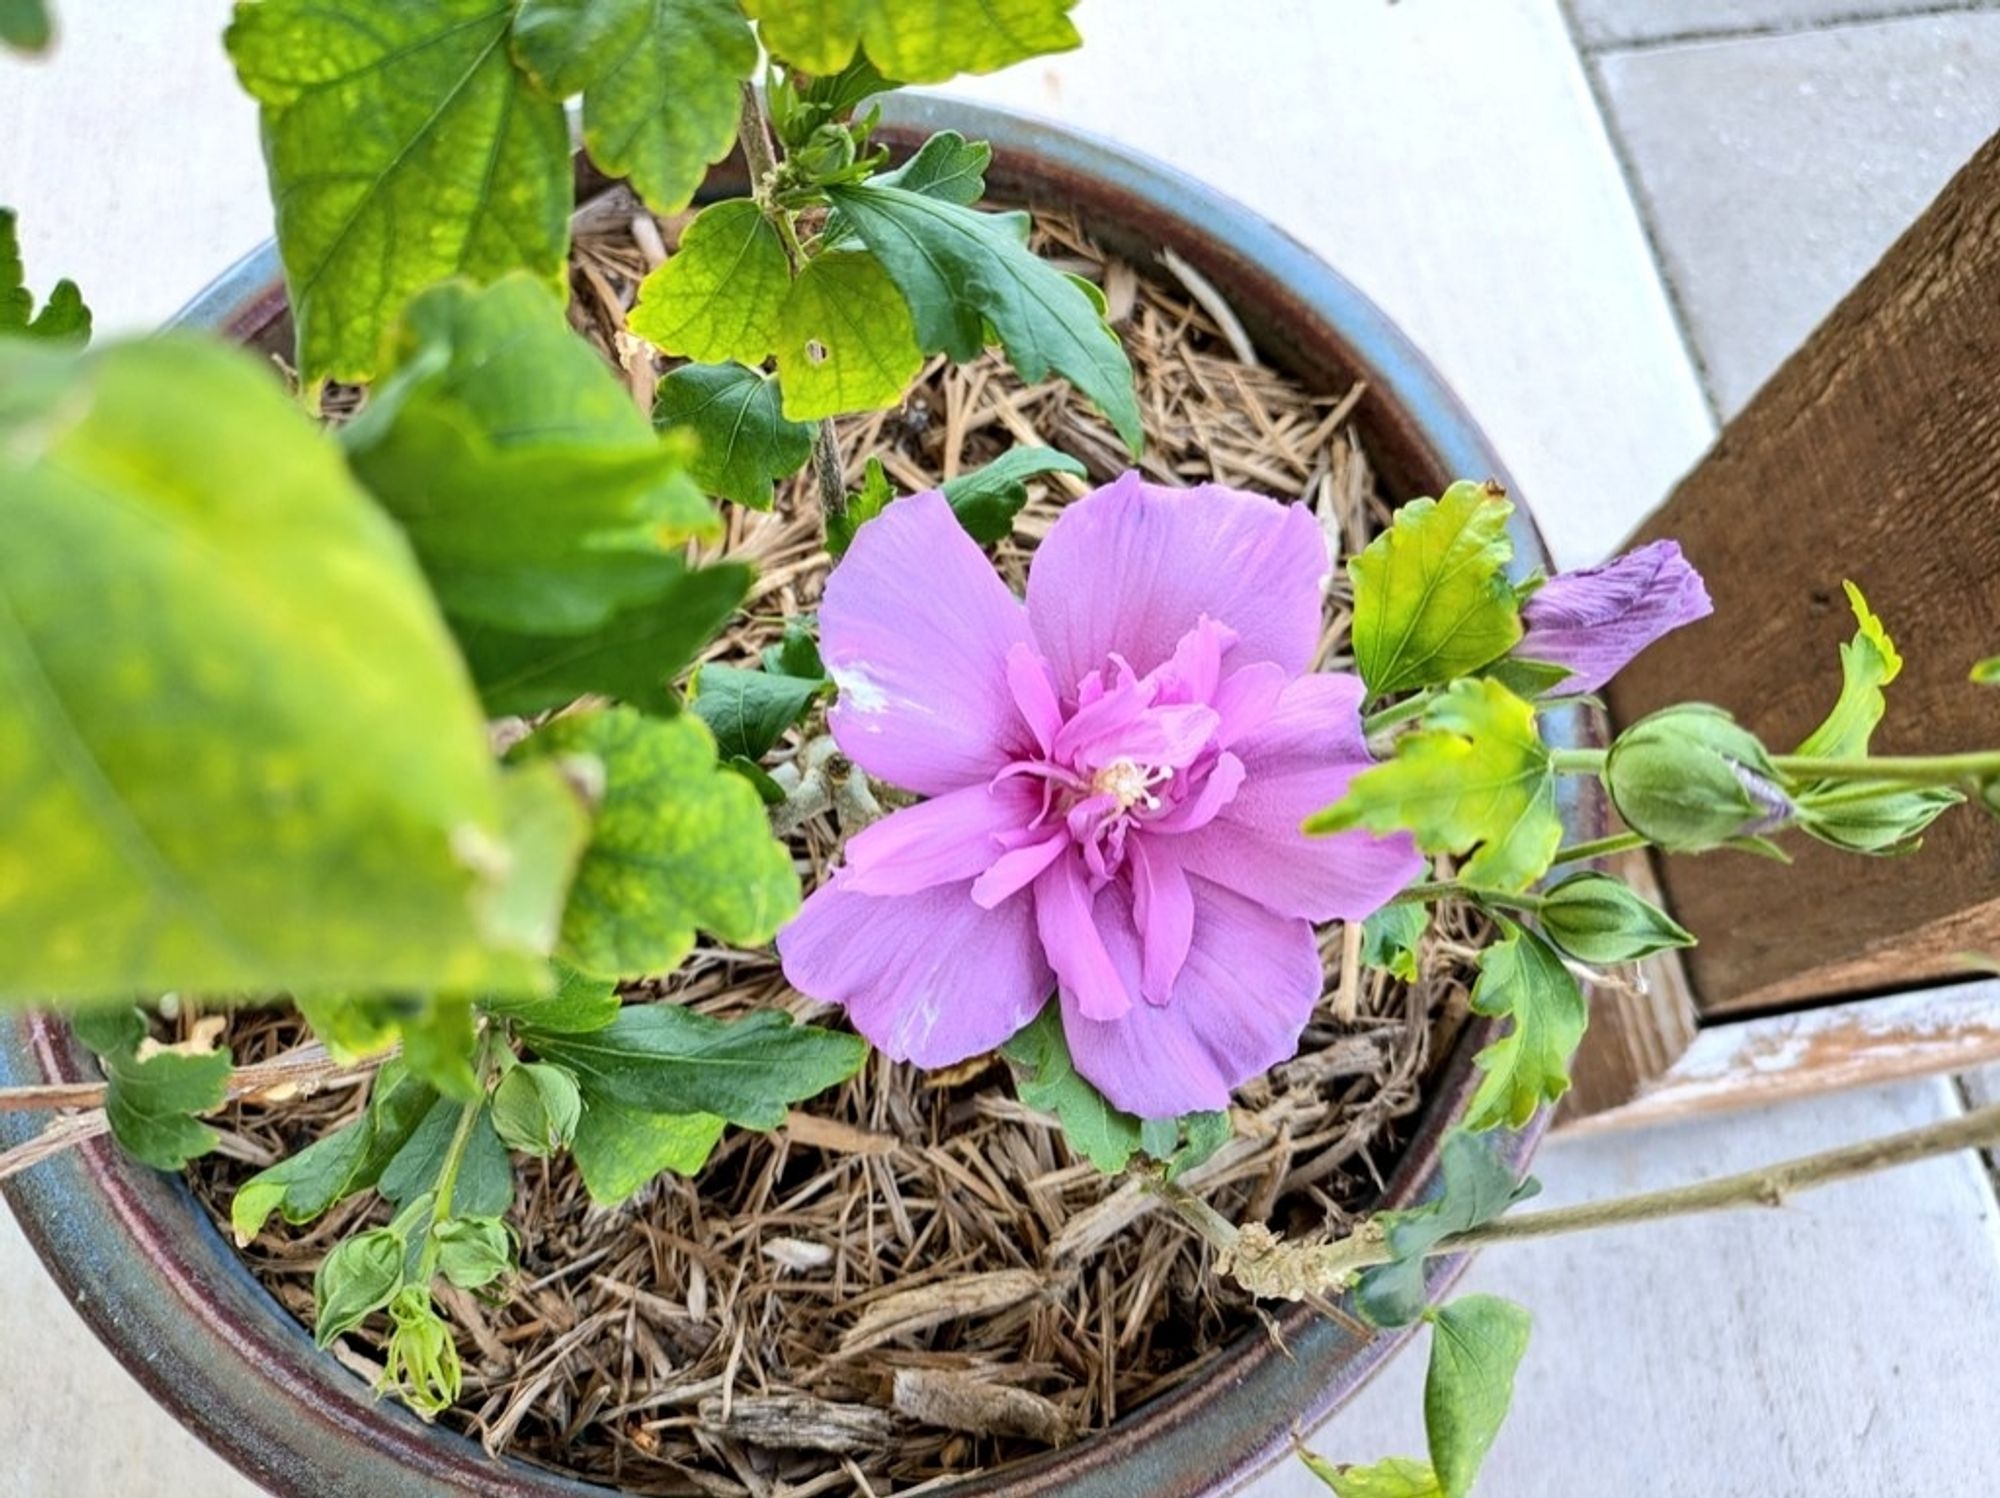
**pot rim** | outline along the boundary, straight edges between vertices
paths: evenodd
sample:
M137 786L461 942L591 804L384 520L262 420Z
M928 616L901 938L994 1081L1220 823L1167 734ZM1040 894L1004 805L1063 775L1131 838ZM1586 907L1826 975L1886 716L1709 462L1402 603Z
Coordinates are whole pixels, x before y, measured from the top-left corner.
M3 1191L44 1264L95 1333L163 1406L245 1474L275 1491L388 1498L444 1493L497 1498L585 1498L613 1491L510 1458L492 1460L468 1437L426 1426L330 1358L250 1274L177 1177L151 1171L100 1138L8 1181ZM881 138L906 150L935 130L956 129L995 148L989 180L996 198L1074 211L1107 243L1124 237L1137 257L1168 244L1231 297L1255 344L1278 363L1367 382L1356 418L1379 468L1398 492L1437 492L1454 476L1505 476L1489 443L1423 355L1369 299L1292 236L1221 193L1133 151L1032 116L918 93L885 99ZM1359 1335L1296 1304L1276 1318L1288 1353L1263 1334L1241 1335L1207 1371L1074 1445L1034 1455L940 1489L956 1498L1130 1498L1218 1498L1245 1485L1347 1400L1414 1329ZM1442 1079L1382 1197L1382 1206L1408 1205L1438 1190L1440 1139L1466 1109L1478 1079L1471 1058L1498 1028L1490 1019L1467 1025L1437 1073ZM284 314L285 292L274 244L268 241L223 273L173 320L248 341ZM30 1012L0 1022L0 1085L90 1078L91 1060L53 1016ZM1569 706L1544 716L1552 743L1601 743L1596 718ZM1573 834L1593 836L1604 821L1601 804L1572 782L1561 809ZM1524 508L1510 520L1518 571L1546 564L1548 553ZM1522 1168L1547 1124L1546 1110L1522 1130L1497 1136L1503 1158ZM1435 1301L1468 1262L1465 1256L1432 1261L1425 1279ZM0 1146L26 1124L0 1113Z

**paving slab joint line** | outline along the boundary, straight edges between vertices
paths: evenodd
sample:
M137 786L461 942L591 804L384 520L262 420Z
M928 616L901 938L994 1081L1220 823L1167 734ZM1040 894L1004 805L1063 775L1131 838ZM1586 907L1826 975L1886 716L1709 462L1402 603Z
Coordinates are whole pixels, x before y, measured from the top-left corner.
M1574 10L1576 0L1561 0L1561 7L1575 46L1586 59L1637 54L1678 46L1782 38L1853 27L1942 18L2000 10L2000 0L1947 0L1917 9L1843 11L1800 20L1699 27L1637 39L1587 43Z
M1634 207L1658 280L1664 291L1679 344L1695 374L1714 435L1726 422L1708 363L1694 335L1690 315L1680 289L1671 274L1643 179L1620 129L1594 53L1584 47L1570 3L1566 0L1560 7L1563 23L1628 195Z

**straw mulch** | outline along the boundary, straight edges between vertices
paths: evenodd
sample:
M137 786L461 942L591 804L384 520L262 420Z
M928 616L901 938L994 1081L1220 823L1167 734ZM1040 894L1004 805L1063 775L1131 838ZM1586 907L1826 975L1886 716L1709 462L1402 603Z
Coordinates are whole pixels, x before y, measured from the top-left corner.
M569 1164L529 1162L518 1173L522 1274L495 1303L446 1290L466 1365L465 1397L445 1421L498 1451L643 1493L799 1498L899 1493L1082 1437L1203 1371L1238 1337L1276 1334L1247 1297L1208 1273L1209 1251L1134 1185L1106 1179L1072 1157L1052 1124L1017 1103L1006 1064L991 1056L930 1076L876 1057L852 1083L809 1104L775 1135L732 1134L697 1180L663 1178L617 1211L593 1209ZM1398 1159L1432 1063L1463 1016L1470 962L1483 935L1468 912L1446 909L1428 942L1423 979L1412 987L1359 968L1357 933L1325 932L1326 994L1297 1059L1240 1093L1231 1143L1187 1182L1233 1220L1266 1220L1289 1232L1341 1231L1367 1206ZM1151 440L1140 466L1159 483L1219 481L1312 505L1337 556L1365 544L1389 513L1347 420L1355 392L1311 392L1241 358L1226 306L1163 268L1107 263L1063 222L1042 222L1043 249L1103 285L1135 367ZM850 484L871 455L908 491L976 466L1016 443L1045 442L1084 460L1099 483L1129 463L1108 426L1061 383L1027 389L992 355L964 368L933 363L900 410L841 423ZM745 621L710 654L748 662L791 615L814 608L827 566L809 482L797 480L768 515L731 508L726 552L755 561L761 576ZM649 353L616 336L636 281L680 226L642 218L615 192L581 215L575 263L576 320L644 391L659 372ZM351 1090L229 1112L225 1152L194 1167L196 1191L219 1219L243 1177L355 1114L363 1097ZM770 954L703 948L676 975L634 990L724 1014L767 1004L837 1025L786 986ZM309 1229L266 1232L243 1256L285 1306L309 1320L311 1273L328 1247L378 1207L351 1203ZM1063 502L1086 486L1061 479L1043 482L997 561L1015 583ZM239 1061L277 1052L301 1034L293 1017L245 1012L231 1023ZM838 856L842 803L791 835L808 888ZM1350 600L1338 570L1326 613L1325 665L1344 665ZM372 1373L380 1346L370 1326L336 1349L357 1371Z

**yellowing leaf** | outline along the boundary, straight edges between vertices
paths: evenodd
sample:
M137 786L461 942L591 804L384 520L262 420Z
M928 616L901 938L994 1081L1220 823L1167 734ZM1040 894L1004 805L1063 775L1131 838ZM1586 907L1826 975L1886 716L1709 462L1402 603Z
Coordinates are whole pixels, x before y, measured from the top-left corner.
M573 193L568 132L560 102L537 91L513 64L506 46L514 6L494 0L341 0L240 0L225 40L242 84L261 104L264 146L298 341L299 374L309 387L326 378L357 381L372 376L385 331L410 295L453 275L483 281L523 268L561 292Z
M1033 56L1069 50L1082 41L1066 14L1076 0L745 0L744 9L758 22L766 46L779 57L810 74L837 74L852 60L858 43L883 75L910 83L939 83L959 73L988 73Z
M1840 647L1843 679L1840 695L1828 716L1798 747L1798 755L1825 758L1852 758L1866 755L1871 737L1886 708L1882 688L1898 677L1903 662L1880 619L1871 611L1860 589L1850 580L1844 586L1858 626L1854 639Z
M646 277L627 320L631 331L670 354L705 363L760 364L774 348L791 278L784 245L755 202L734 198L709 206L688 226L675 253Z
M0 389L27 394L0 419L0 788L8 832L0 841L0 1000L39 1002L183 989L228 993L539 986L545 970L513 933L546 928L552 915L496 900L517 864L503 787L470 682L402 537L257 359L181 335L68 356L19 341L0 342Z
M1457 875L1468 886L1503 891L1522 891L1548 870L1563 834L1555 797L1556 779L1548 750L1536 732L1534 707L1492 679L1480 678L1456 681L1426 712L1424 727L1397 740L1395 758L1355 777L1342 801L1307 820L1308 833L1333 832L1359 826L1380 833L1409 829L1425 853L1472 853Z
M513 28L513 50L529 73L555 98L581 93L584 142L592 160L609 175L626 177L655 213L677 212L688 204L710 165L726 156L735 138L740 106L740 83L756 70L757 43L735 0L525 0Z
M570 962L587 973L623 977L667 972L691 949L698 928L736 946L767 942L799 906L799 882L785 847L772 837L761 799L746 780L718 763L713 738L698 718L688 714L664 721L619 708L559 717L516 748L518 758L594 759L602 766L605 786L592 836L571 890L563 921L563 947Z
M1498 492L1478 483L1454 483L1439 500L1419 499L1399 508L1392 526L1349 563L1354 589L1354 646L1357 668L1373 693L1381 695L1450 682L1504 655L1523 635L1518 602L1505 570L1513 552L1505 527L1513 507Z
M923 363L906 303L873 255L856 252L832 252L809 261L793 285L777 331L776 352L784 416L794 422L895 406Z
M1475 1062L1485 1074L1466 1115L1464 1128L1523 1127L1542 1104L1557 1102L1570 1086L1569 1066L1588 1023L1588 1003L1579 983L1552 947L1537 934L1502 921L1505 938L1487 947L1479 956L1480 975L1471 994L1471 1009L1482 1015L1512 1017L1507 1033L1479 1053Z
M1366 1466L1339 1467L1309 1452L1301 1452L1302 1462L1339 1498L1445 1498L1435 1474L1428 1463L1408 1458L1391 1458Z

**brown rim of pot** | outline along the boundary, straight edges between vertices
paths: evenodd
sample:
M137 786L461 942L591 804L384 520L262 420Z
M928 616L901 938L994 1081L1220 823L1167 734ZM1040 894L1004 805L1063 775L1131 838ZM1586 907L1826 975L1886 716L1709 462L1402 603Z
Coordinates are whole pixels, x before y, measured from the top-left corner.
M579 1498L608 1490L511 1459L494 1460L460 1434L425 1425L325 1354L248 1272L178 1178L143 1167L100 1138L15 1177L4 1190L36 1251L94 1332L166 1408L248 1476L277 1492L328 1498L432 1498L441 1494ZM917 95L886 100L881 138L903 153L941 128L993 143L989 190L1002 202L1067 211L1101 244L1143 265L1169 246L1223 291L1263 356L1323 391L1368 385L1355 417L1375 467L1394 494L1438 493L1453 478L1505 478L1488 443L1428 363L1372 303L1283 231L1218 193L1141 156L1029 117ZM1355 1392L1409 1332L1361 1336L1296 1305L1277 1318L1289 1356L1264 1334L1243 1334L1207 1374L1137 1409L1100 1434L949 1486L955 1498L1005 1493L1025 1498L1215 1498L1238 1489ZM250 343L289 345L289 320L274 246L266 244L219 279L175 320ZM1476 1021L1460 1034L1382 1203L1403 1206L1436 1191L1441 1137L1464 1111L1477 1079L1472 1056L1494 1037L1493 1021ZM95 1067L57 1019L20 1013L0 1021L0 1085L91 1079ZM1602 742L1598 721L1576 708L1543 715L1551 741L1571 746ZM1594 837L1605 824L1601 803L1584 788L1561 806L1571 838ZM1512 521L1518 570L1547 564L1547 552L1524 509ZM1525 1165L1546 1120L1499 1140L1511 1164ZM1463 1259L1440 1259L1428 1271L1434 1299L1463 1268ZM710 179L713 194L743 190L742 167L732 161ZM28 1132L26 1116L0 1114L0 1146ZM580 200L604 181L580 164Z

